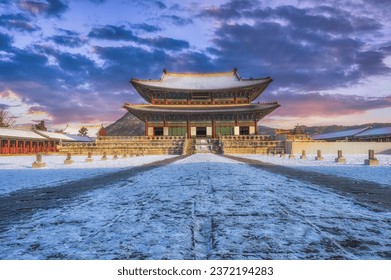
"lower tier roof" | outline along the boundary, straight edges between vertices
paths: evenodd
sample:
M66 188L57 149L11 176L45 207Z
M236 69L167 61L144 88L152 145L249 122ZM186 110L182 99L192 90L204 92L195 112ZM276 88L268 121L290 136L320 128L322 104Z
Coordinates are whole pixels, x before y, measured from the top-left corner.
M190 105L150 105L152 104L135 105L126 103L123 107L142 121L164 120L163 119L168 121L172 119L177 120L181 118L186 119L186 117L194 119L198 117L205 119L213 117L215 119L221 119L228 118L229 120L242 119L251 119L258 120L270 113L281 105L276 102L271 103L238 104L228 105L196 105L198 106Z

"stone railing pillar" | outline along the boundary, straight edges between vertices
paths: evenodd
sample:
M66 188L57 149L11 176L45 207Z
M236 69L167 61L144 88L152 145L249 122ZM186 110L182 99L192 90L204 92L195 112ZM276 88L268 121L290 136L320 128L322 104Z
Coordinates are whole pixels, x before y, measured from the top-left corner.
M368 153L368 159L364 160L364 164L366 165L373 166L377 166L379 165L379 161L375 158L375 155L374 150L369 150Z
M36 154L36 161L32 163L32 168L41 168L46 166L46 162L45 164L42 160L42 155L43 154L40 153Z
M90 151L88 151L88 155L86 159L85 158L85 162L92 162L93 160L92 156L92 152Z
M335 158L335 162L340 163L346 163L346 161L344 157L343 158L342 150L338 150L337 154L337 158Z
M321 151L322 150L317 150L317 157L316 155L315 160L320 161L324 159L322 156Z
M307 159L307 158L305 150L302 150L302 156L301 154L300 159Z
M71 154L69 151L67 154L67 158L64 160L64 164L72 164L74 162L71 158Z

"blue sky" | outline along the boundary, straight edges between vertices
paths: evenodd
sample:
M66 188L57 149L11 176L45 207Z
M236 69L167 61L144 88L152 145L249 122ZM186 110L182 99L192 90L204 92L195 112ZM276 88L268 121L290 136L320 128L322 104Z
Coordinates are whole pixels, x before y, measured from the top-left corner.
M62 128L68 123L107 124L119 119L126 111L120 107L124 102L135 103L143 102L129 83L130 78L160 78L163 68L175 72L210 72L229 71L236 67L243 78L271 76L274 81L256 102L278 101L282 106L261 122L266 126L289 128L296 124L313 125L341 124L346 125L373 122L391 122L391 0L325 0L321 1L299 0L187 1L127 0L0 0L0 107L10 111L18 124L34 123L44 119L49 127Z

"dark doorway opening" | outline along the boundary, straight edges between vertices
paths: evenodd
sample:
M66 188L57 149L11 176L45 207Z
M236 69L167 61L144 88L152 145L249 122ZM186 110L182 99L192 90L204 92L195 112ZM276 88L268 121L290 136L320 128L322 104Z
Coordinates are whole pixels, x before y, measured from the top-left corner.
M163 127L154 127L154 136L163 136Z
M249 135L249 127L247 126L241 126L239 129L239 134L242 135Z
M196 137L206 137L207 135L207 131L206 127L196 127Z

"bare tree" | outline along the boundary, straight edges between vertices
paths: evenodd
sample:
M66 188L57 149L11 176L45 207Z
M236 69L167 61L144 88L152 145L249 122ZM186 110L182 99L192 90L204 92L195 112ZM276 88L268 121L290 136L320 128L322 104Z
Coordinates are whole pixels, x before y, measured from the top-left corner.
M13 125L15 121L11 115L6 109L2 108L0 110L0 127L9 127Z

